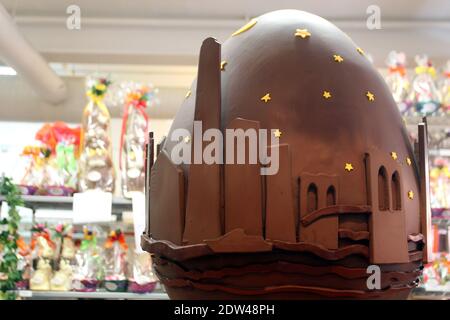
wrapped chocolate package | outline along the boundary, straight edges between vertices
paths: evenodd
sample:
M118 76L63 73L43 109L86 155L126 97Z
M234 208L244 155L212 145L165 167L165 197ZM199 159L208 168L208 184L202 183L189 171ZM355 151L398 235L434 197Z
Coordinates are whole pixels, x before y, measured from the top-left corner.
M24 241L23 237L19 237L16 242L17 246L19 250L17 254L18 260L17 269L21 274L21 279L16 282L16 290L29 290L29 284L31 273L31 266L32 262L30 246Z
M440 88L442 100L441 102L442 106L442 111L445 113L450 113L450 59L446 64L443 71L443 80L442 80Z
M127 270L127 257L128 247L125 240L125 236L119 228L115 230L111 231L105 243L105 281L104 286L107 291L118 292L124 292L127 288L127 280L126 276Z
M88 90L87 94L89 101L83 112L80 147L81 148L79 178L79 187L81 192L91 189L99 189L106 192L113 192L115 176L111 154L111 144L109 135L110 123L110 114L103 100L110 82L104 78L97 81L93 80L88 80Z
M42 184L44 177L44 165L46 157L49 153L44 149L39 146L25 146L22 152L21 156L25 163L24 168L24 173L18 185L23 195L34 195Z
M145 179L145 146L148 128L148 117L145 110L150 102L152 92L150 88L146 86L141 86L136 88L132 85L130 88L126 88L127 92L125 100L122 127L120 147L120 166L122 174L122 190L125 197L131 197L129 192L143 192Z
M411 102L408 99L409 82L407 77L406 70L406 57L405 53L401 52L391 51L386 59L386 63L388 67L388 74L386 77L386 81L392 93L394 100L397 104L400 113L404 114L408 113L411 106Z
M139 252L135 251L134 254L132 267L130 271L128 286L128 291L135 293L146 293L151 292L156 288L157 280L153 272L151 256L148 252Z
M67 291L71 290L72 286L72 282L73 270L71 264L71 260L73 260L75 255L74 245L72 238L72 226L68 224L63 223L59 223L53 229L55 237L57 252L56 264L58 268L50 281L50 286L51 290L56 291Z
M450 166L446 158L439 157L434 159L433 163L430 169L430 182L431 204L432 208L440 209L449 208L450 206Z
M50 231L46 225L47 224L37 223L32 227L31 231L32 233L30 247L32 254L32 258L34 259L38 258L42 258L51 260L55 258L56 250L56 245L51 238Z
M27 195L33 195L70 196L76 191L78 171L77 158L80 136L80 127L71 128L63 122L56 122L54 123L46 123L36 133L35 138L38 143L32 146L27 146L23 149L22 156L25 161L24 172L23 176L19 184L22 194Z
M58 269L53 275L50 281L50 290L55 291L69 291L72 289L73 275L73 270L71 265L69 261L65 259L61 259L59 263Z
M54 257L55 259L56 245L52 240L50 235L50 231L45 224L35 224L32 229L32 234L30 247L32 251L32 256L34 268L30 279L29 284L31 290L50 290L50 280L52 273L52 264Z
M63 259L70 261L74 258L75 254L75 249L73 239L73 226L65 223L60 223L53 227L54 232L57 251L57 260L59 261Z
M440 103L440 94L435 83L436 71L427 55L416 55L415 60L417 65L415 69L416 74L412 82L412 85L410 93L410 99L413 103L416 113L423 115L431 115L439 113Z
M93 228L85 226L83 229L84 237L79 249L75 256L75 265L73 269L73 279L72 286L75 291L90 292L96 291L98 286L104 278L104 264L103 251L101 247L97 245L97 233Z
M63 122L56 122L52 124L52 129L54 133L56 142L53 148L56 166L60 175L63 179L63 185L60 189L59 195L72 195L78 188L78 159L80 143L80 139L81 127L76 127L72 128Z

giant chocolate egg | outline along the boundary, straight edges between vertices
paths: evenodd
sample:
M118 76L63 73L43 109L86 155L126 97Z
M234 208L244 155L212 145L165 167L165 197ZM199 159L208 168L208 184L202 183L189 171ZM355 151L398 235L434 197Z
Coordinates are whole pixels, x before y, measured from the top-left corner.
M153 254L155 271L172 299L254 299L341 298L345 299L406 298L417 282L423 262L427 260L426 239L429 226L429 210L427 188L426 122L419 125L420 140L413 147L395 103L383 79L367 58L363 50L333 24L315 15L295 10L281 10L262 15L248 22L221 45L212 38L204 40L200 52L198 74L177 115L154 164L149 171L147 231L142 238L143 247ZM257 144L258 148L271 155L278 154L278 165L275 174L260 174L269 165L258 156L258 161L210 163L204 161L178 164L173 158L173 150L184 143L193 154L206 149L209 142L201 139L206 129L240 129L244 132L267 130L266 144ZM245 154L249 157L252 142L249 134L244 141ZM223 143L219 153L225 157L230 152ZM201 121L201 131L194 131L194 121ZM186 137L173 136L183 128Z

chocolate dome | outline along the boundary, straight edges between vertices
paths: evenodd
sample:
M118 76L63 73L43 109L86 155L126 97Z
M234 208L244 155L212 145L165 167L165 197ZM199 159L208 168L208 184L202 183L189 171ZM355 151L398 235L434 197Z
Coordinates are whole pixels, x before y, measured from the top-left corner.
M150 173L148 229L142 240L144 248L154 254L155 270L172 298L319 298L367 298L406 297L417 281L422 261L427 255L423 240L427 234L429 209L427 205L426 183L426 174L419 175L419 159L421 172L426 172L426 125L421 127L421 160L411 146L404 124L390 92L381 76L364 55L363 51L344 33L329 22L317 16L297 10L282 10L269 13L252 20L232 35L222 46L211 38L205 40L200 51L198 76L177 115L168 136ZM186 128L193 141L193 120L202 120L203 129L250 128L277 129L280 144L270 148L279 151L279 169L276 175L260 176L261 164L187 164L176 166L169 157L177 141L170 140L174 129ZM381 289L367 289L367 266L377 264L381 269Z

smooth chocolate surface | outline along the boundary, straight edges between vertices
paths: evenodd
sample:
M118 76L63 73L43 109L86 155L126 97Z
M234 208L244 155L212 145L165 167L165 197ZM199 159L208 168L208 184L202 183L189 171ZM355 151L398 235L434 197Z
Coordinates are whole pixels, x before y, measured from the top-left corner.
M407 162L407 158L414 159L414 152L403 122L390 92L382 77L365 56L363 50L333 24L317 16L297 10L280 10L255 18L221 45L211 38L206 39L201 48L198 76L178 113L151 173L149 221L161 221L150 225L149 231L142 239L143 247L153 254L156 271L171 297L176 299L323 298L361 299L404 298L417 283L427 235L422 235L429 213L428 194L420 188L417 161ZM258 128L279 131L279 145L267 146L280 153L280 170L273 176L260 176L261 164L182 164L177 167L183 174L176 174L172 166L159 164L160 158L170 154L177 142L170 139L173 130L184 128L193 134L193 120L203 121L203 129ZM364 272L370 264L377 264L382 272L381 289L370 289L365 282L370 275ZM421 160L426 158L426 139L421 139ZM184 193L171 198L164 193L168 188ZM427 177L422 174L422 186L426 186Z

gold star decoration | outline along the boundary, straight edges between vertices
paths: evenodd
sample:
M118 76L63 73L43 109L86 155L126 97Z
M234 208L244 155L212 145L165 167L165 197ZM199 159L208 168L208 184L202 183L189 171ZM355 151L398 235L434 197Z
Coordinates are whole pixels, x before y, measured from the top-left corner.
M221 60L220 68L223 72L225 69L226 64L227 66L227 61L223 60L222 62Z
M364 55L365 54L363 50L363 48L362 50L359 46L357 49L356 47L357 52L362 55Z
M367 91L366 96L369 101L374 101L375 99L375 95L369 91Z
M274 132L273 131L274 135L276 138L280 138L282 134L282 132L278 129L277 128Z
M185 98L186 100L189 96L190 98L191 92L191 90L188 90L185 96Z
M296 29L296 31L294 35L297 37L302 37L300 38L304 39L311 36L311 33L306 29Z
M338 55L334 54L336 55L333 55L334 61L340 63L344 61L345 60L341 57L343 56Z
M185 144L186 143L189 143L191 140L190 136L186 136L184 139Z
M348 172L352 171L353 169L354 171L354 168L352 164L350 163L345 163L345 165L344 169Z
M410 158L408 157L407 156L406 161L407 165L410 166L411 166L412 162Z
M328 91L323 91L323 97L326 99L330 99L332 96L330 92Z
M262 98L261 96L261 100L265 102L266 103L271 100L271 98L270 93L265 94Z
M240 34L244 32L249 30L250 29L257 23L257 19L251 19L249 22L239 29L232 34L232 36L235 36Z
M397 160L398 156L396 152L395 153L394 151L390 153L391 156L393 160Z
M409 190L408 193L408 198L412 200L414 197L414 192L411 190Z

